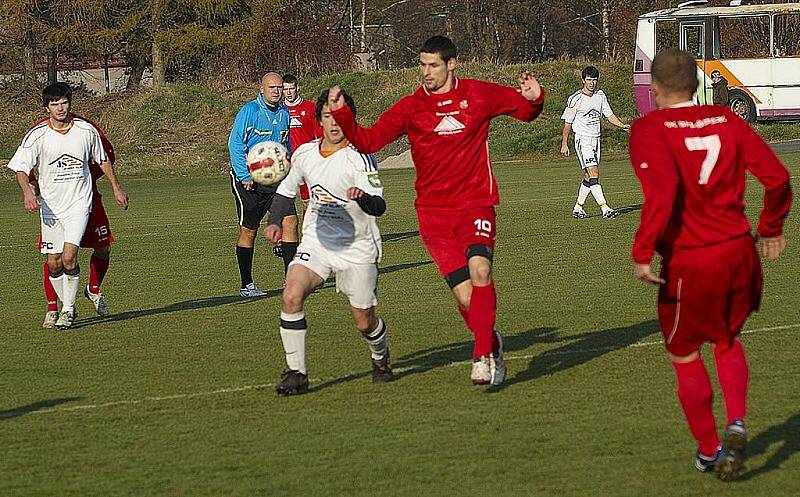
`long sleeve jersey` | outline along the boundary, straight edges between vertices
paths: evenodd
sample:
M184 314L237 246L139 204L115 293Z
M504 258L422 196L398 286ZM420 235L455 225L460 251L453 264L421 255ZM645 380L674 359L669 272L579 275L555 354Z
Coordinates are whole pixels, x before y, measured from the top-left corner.
M655 251L666 257L677 251L713 245L749 233L750 225L744 213L745 171L752 173L765 187L764 202L757 230L761 236L771 237L780 235L792 201L790 182L788 171L765 142L740 118L724 106L675 106L656 111L637 120L631 129L630 152L632 166L642 186L644 197L640 223L632 248L632 257L636 263L649 264Z
M522 121L531 121L539 115L543 107L544 93L534 102L528 101L515 89L478 80L454 78L452 90L443 94L430 93L423 87L403 98L381 115L372 128L358 126L348 106L338 109L332 114L348 139L361 153L373 153L404 134L408 136L416 172L416 206L439 207L463 207L490 206L499 204L498 188L488 150L488 136L490 121L496 116L507 115Z

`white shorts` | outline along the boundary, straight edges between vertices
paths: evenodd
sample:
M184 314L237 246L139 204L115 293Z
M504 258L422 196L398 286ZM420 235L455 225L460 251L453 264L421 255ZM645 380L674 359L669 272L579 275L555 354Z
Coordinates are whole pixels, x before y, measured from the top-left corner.
M577 158L582 169L593 166L595 167L599 166L601 152L600 151L600 137L590 137L575 135L575 149Z
M345 294L348 298L351 306L360 309L368 309L377 305L377 288L378 270L377 263L355 263L344 260L337 254L322 247L314 241L304 238L298 247L297 252L290 265L300 264L306 267L326 281L331 272L335 273L336 291Z
M57 218L53 213L42 214L41 219L41 245L40 252L44 254L59 254L63 253L64 244L69 243L79 247L89 218L89 211L84 209L75 209Z

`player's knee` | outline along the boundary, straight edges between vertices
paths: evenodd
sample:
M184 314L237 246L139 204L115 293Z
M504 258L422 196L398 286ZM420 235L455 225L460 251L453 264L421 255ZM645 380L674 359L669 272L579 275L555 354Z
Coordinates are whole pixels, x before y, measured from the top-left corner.
M239 236L237 244L242 247L249 248L253 246L257 234L257 230L253 230L242 226L240 229Z
M470 280L474 283L483 284L487 284L491 281L492 269L493 251L491 247L481 244L470 245L467 251L467 256L469 263L469 270Z
M304 300L302 289L298 286L290 285L288 283L282 294L282 306L284 312L293 313L299 312L302 309Z
M57 274L63 271L63 266L60 258L54 258L48 257L47 262L48 270L50 274Z
M78 261L77 254L69 253L66 252L62 254L61 261L63 268L68 270L73 269L77 266Z
M377 326L377 318L375 318L369 314L365 313L358 313L354 315L354 321L355 325L359 332L363 334L368 333L374 330Z

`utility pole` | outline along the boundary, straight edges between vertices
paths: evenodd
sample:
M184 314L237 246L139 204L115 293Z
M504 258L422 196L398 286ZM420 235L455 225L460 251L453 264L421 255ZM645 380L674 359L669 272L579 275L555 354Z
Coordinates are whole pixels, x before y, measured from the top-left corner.
M361 33L360 52L362 53L366 52L366 4L367 0L362 0L361 8Z

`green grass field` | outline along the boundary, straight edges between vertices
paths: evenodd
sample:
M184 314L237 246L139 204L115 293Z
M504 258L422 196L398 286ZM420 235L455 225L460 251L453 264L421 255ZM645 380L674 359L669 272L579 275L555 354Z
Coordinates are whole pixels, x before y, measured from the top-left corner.
M762 310L746 323L744 339L751 366L750 457L743 479L727 485L692 468L694 446L675 397L673 374L661 346L654 305L655 291L633 279L628 253L642 198L629 165L621 160L603 164L603 183L610 203L629 212L615 220L574 220L569 216L579 172L571 159L553 162L516 162L497 165L502 196L496 264L499 298L498 328L505 332L509 375L502 387L474 388L468 379L471 337L456 312L453 300L421 245L411 204L413 172L397 170L383 172L389 208L381 223L385 241L379 310L388 323L397 382L378 386L370 383L368 349L350 323L345 299L328 286L308 300L310 391L308 395L281 399L272 392L284 364L277 327L282 268L263 241L258 244L254 271L260 288L273 290L264 299L240 300L233 247L236 231L232 200L226 177L125 179L132 207L123 213L107 194L106 204L117 240L105 288L114 315L102 319L92 315L90 303L80 299L78 328L64 332L42 330L41 257L34 251L39 218L24 213L16 184L0 181L0 244L5 276L0 281L3 302L0 395L0 496L344 496L497 496L800 496L800 398L797 336L800 322L796 285L800 260L798 215L792 214L787 225L788 248L780 260L764 263L766 287ZM748 212L753 218L760 208L761 190L754 181L748 193ZM797 192L800 155L787 155ZM84 275L88 274L88 253L83 254ZM717 394L717 413L724 410Z

